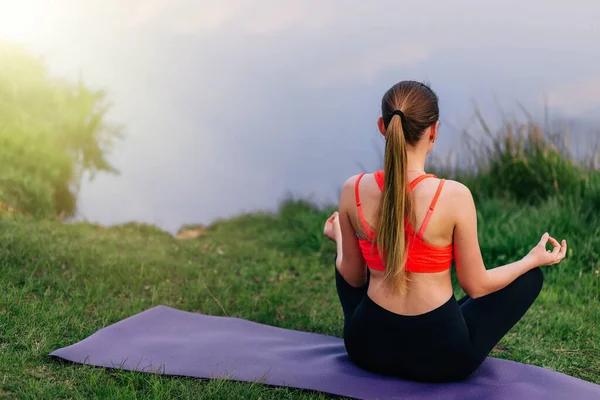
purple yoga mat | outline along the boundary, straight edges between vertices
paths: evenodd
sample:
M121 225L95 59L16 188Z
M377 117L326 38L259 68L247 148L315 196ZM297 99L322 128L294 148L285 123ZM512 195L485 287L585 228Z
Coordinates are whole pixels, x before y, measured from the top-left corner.
M550 370L510 361L488 358L468 381L444 384L425 384L372 374L356 367L347 356L340 338L279 328L235 318L209 316L187 312L163 306L158 306L104 328L78 343L52 352L51 356L82 364L172 375L205 378L224 378L240 381L256 381L271 385L307 389L361 399L487 399L536 400L570 399L575 400L600 399L600 386Z

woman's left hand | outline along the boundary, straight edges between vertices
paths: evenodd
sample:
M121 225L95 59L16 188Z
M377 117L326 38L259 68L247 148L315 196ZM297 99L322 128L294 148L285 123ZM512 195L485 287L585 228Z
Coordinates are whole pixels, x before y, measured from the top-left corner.
M336 210L326 221L324 227L324 235L330 239L335 242L341 237L341 230L339 222L339 214Z

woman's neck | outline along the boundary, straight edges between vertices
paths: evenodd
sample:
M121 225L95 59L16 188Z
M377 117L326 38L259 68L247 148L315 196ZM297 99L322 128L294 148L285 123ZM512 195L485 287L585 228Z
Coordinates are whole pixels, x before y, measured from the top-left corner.
M417 151L407 151L407 171L421 171L425 172L426 153L422 153Z

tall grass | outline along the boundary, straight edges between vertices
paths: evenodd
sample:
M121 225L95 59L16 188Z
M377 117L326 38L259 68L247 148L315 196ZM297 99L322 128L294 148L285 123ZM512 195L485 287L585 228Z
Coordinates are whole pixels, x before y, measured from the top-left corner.
M464 132L464 139L459 147L454 150L458 157L450 159L435 158L430 167L440 175L458 180L470 187L476 198L500 197L531 204L538 203L552 197L582 199L589 202L590 207L600 204L600 173L599 168L600 150L597 146L598 137L589 137L588 155L582 158L575 155L566 133L553 133L542 130L542 125L531 119L524 121L505 121L499 130L492 131L481 114L477 111L476 115L484 134L477 138L468 132Z

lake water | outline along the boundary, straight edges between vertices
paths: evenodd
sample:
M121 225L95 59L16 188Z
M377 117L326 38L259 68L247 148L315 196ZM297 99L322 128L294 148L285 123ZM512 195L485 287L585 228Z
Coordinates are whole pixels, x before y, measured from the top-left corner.
M473 102L477 103L492 124L499 122L502 113L518 114L517 101L540 118L546 103L553 117L578 122L580 142L586 144L589 126L600 126L600 52L599 2L595 0L562 2L504 0L500 1L409 2L332 0L242 1L92 0L84 2L72 0L22 0L18 2L0 1L0 38L19 41L46 58L53 74L76 78L80 73L86 83L108 91L113 107L109 118L125 127L126 139L118 144L110 159L121 172L119 176L101 175L81 188L80 218L105 224L140 221L156 224L172 232L185 223L202 223L256 209L273 210L288 193L322 202L336 202L338 189L345 179L363 169L377 169L382 144L375 125L382 93L397 81L405 79L427 80L440 97L442 125L437 153L441 157L459 141L461 129L473 127Z

